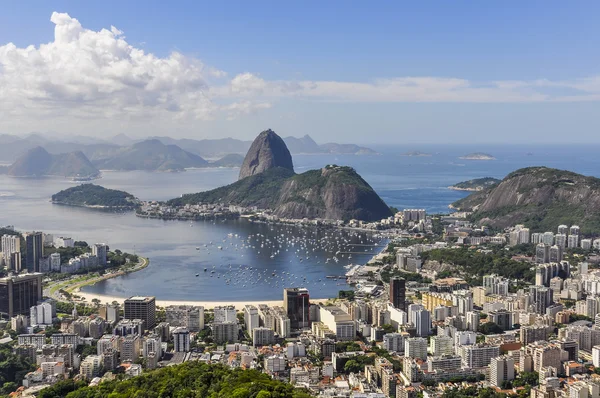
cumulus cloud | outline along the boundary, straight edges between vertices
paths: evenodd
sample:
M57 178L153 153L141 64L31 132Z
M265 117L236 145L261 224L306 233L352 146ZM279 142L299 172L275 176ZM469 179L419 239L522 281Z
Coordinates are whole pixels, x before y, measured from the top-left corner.
M122 116L133 117L156 117L210 119L222 110L226 113L230 113L229 105L218 104L210 97L208 80L224 78L226 73L215 68L205 66L200 60L173 51L168 57L161 58L129 44L120 30L114 27L95 31L83 28L79 21L64 13L54 13L50 18L55 25L53 41L36 47L17 48L12 42L0 47L0 103L3 116L21 114L34 117L58 117L62 116L110 118ZM245 109L252 109L251 103Z
M557 81L542 79L527 81L518 80L475 82L459 78L421 77L399 77L360 82L313 80L268 80L255 73L246 72L228 79L226 72L205 64L197 58L176 51L162 58L127 43L124 32L113 26L97 31L84 28L78 20L65 13L55 13L51 17L54 26L54 38L50 43L20 48L12 43L0 45L0 120L13 127L24 120L61 121L56 125L65 126L74 120L90 123L117 120L121 123L143 122L152 126L189 125L198 120L229 120L270 108L281 98L344 102L465 102L482 103L515 102L600 101L600 77Z

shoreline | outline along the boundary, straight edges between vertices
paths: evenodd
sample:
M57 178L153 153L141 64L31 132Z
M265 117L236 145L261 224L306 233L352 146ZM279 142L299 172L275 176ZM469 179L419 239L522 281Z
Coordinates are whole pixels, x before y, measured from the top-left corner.
M116 210L114 211L121 210L134 211L138 207L130 206L112 206L96 205L92 205L78 204L60 201L55 201L51 199L49 203L66 206L91 209L102 210Z
M164 307L174 305L187 305L202 306L206 309L211 309L217 306L222 306L233 305L238 310L243 310L244 306L249 304L251 305L266 304L270 306L283 306L283 298L280 300L265 300L237 301L230 301L194 300L163 300L156 297L156 303L157 307ZM90 303L95 299L99 299L101 304L110 303L115 301L122 305L124 301L127 297L120 297L101 294L82 292L78 289L72 293L83 298L83 300L72 300L76 303ZM336 298L311 298L310 303L323 303Z

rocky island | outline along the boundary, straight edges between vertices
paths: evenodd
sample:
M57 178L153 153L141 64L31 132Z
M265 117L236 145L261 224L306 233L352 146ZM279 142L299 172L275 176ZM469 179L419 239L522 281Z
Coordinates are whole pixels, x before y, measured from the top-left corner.
M530 167L513 171L499 183L472 194L452 204L453 208L463 211L472 211L471 220L497 228L503 228L521 223L535 231L553 230L559 224L578 224L583 232L600 230L600 179L581 175L573 172L543 167Z
M83 184L63 190L52 196L52 203L64 205L93 208L113 210L132 210L138 207L140 203L132 194L118 190L108 189L98 185L90 184Z
M271 211L276 217L295 219L307 218L311 219L348 220L354 219L368 221L380 220L393 215L392 211L362 177L353 168L334 165L329 165L318 170L313 170L300 174L294 173L292 157L284 141L271 130L266 130L256 138L247 154L241 167L238 182L209 191L186 195L169 201L167 205L175 207L203 204L219 204L230 206L254 207Z
M489 154L480 152L474 152L476 153L472 153L459 157L460 159L469 160L495 160L497 159L493 156Z
M448 187L448 188L453 190L468 191L480 191L484 189L488 188L497 184L501 181L495 178L489 177L485 177L483 178L479 178L466 181L458 183Z

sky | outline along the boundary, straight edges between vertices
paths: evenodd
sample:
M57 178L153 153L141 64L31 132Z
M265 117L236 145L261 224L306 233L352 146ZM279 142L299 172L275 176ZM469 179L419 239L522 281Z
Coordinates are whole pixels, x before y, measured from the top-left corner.
M252 138L259 132L270 127L283 136L309 134L318 142L351 142L360 144L415 143L600 143L600 44L600 2L525 1L492 2L470 1L433 2L261 1L257 2L159 1L25 1L0 2L0 133L23 135L36 131L53 136L86 135L107 139L121 132L132 137L166 135L178 138Z

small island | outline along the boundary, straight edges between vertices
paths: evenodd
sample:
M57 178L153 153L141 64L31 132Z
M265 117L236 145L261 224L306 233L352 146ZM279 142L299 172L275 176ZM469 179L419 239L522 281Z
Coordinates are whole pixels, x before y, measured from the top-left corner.
M480 152L474 152L476 153L471 153L460 157L460 159L469 160L495 160L497 159L493 156L489 154Z
M57 193L52 196L52 203L73 206L113 210L132 210L137 208L140 204L139 200L127 192L105 188L101 186L92 184L84 184L66 189Z
M453 190L468 191L481 191L497 184L501 181L495 178L489 177L485 177L483 178L479 178L466 181L458 183L448 187L448 188Z
M411 152L406 152L401 154L401 156L418 157L427 157L432 156L430 153L426 153L418 151L409 151Z

